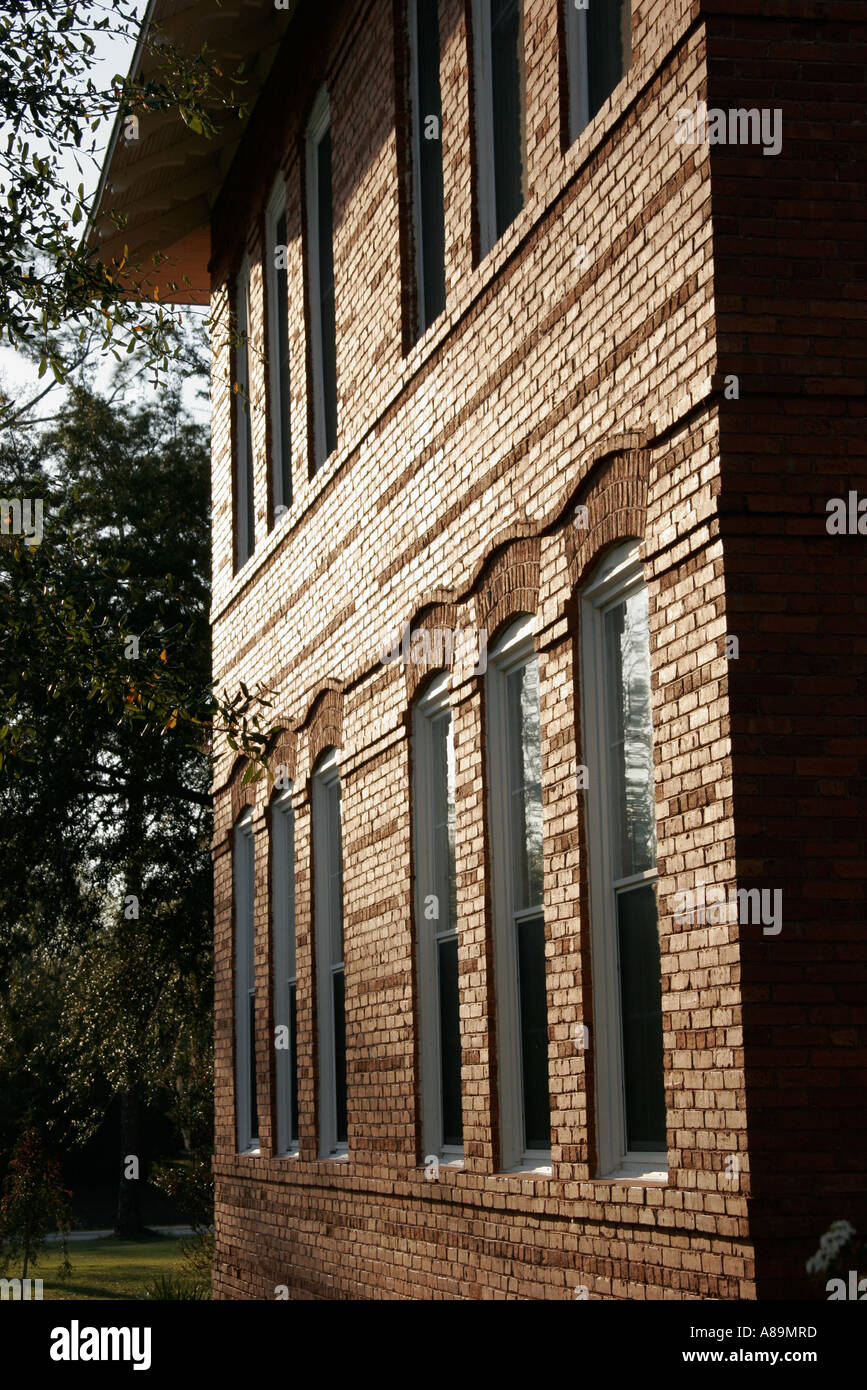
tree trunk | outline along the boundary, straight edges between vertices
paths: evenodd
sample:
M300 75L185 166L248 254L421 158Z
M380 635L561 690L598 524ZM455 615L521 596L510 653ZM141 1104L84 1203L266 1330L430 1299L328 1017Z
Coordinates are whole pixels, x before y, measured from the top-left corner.
M120 1129L120 1173L115 1234L134 1237L142 1232L141 1172L141 1110L138 1095L131 1089L121 1094ZM135 1176L126 1177L132 1157L136 1160L134 1170Z

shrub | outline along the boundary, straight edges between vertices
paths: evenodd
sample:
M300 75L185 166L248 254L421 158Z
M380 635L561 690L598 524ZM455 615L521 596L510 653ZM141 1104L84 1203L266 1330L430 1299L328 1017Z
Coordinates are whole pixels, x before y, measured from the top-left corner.
M154 1301L207 1300L211 1298L210 1289L199 1283L191 1284L175 1275L169 1274L162 1274L148 1284L146 1291L146 1297Z
M57 1275L64 1279L71 1271L66 1243L71 1222L69 1201L71 1194L63 1185L59 1163L45 1152L41 1136L35 1127L29 1125L22 1133L14 1148L0 1201L0 1271L5 1272L12 1260L22 1260L22 1279L27 1277L29 1266L37 1264L45 1236L56 1229L61 1233L61 1260Z

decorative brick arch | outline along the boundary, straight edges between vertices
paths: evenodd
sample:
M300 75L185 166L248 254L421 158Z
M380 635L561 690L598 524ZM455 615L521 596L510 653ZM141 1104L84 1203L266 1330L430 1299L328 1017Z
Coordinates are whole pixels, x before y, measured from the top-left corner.
M602 551L615 542L632 537L644 538L646 531L649 465L649 457L638 436L626 436L614 446L610 444L598 454L566 515L565 544L571 582L575 586L581 583ZM579 506L587 506L587 529L576 526L574 519Z
M488 557L480 568L474 585L477 628L486 632L490 644L498 629L510 618L521 613L535 614L538 608L541 542L533 527L515 525L496 537Z
M296 773L297 753L297 735L295 731L285 727L281 732L267 763L269 775L275 778L277 768L282 766L286 767L289 780L294 781Z
M451 666L448 654L450 644L444 636L438 636L437 640L432 640L430 646L430 659L425 661L423 652L421 661L409 659L404 666L408 706L412 702L419 689L429 675L436 671L447 669ZM458 607L454 600L443 602L429 602L420 606L410 623L410 651L412 651L412 634L421 631L432 633L438 631L442 635L446 629L452 634L458 623Z
M314 696L301 727L309 729L308 738L309 766L311 772L322 752L329 747L342 747L343 737L343 688L333 681L327 681L322 685Z
M249 765L249 759L241 754L235 761L228 779L228 785L231 790L231 823L233 828L241 813L247 808L254 808L256 800L256 788L254 783L243 784L243 777Z

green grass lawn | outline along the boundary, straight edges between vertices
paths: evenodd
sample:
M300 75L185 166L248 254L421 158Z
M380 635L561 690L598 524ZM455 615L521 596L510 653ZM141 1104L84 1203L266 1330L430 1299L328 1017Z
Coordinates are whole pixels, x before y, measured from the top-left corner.
M60 1251L54 1246L46 1247L31 1275L43 1278L43 1300L145 1300L147 1285L160 1275L171 1274L192 1283L194 1278L183 1266L179 1238L157 1237L135 1240L111 1236L95 1240L69 1243L69 1257L73 1271L66 1280L60 1281L56 1274Z

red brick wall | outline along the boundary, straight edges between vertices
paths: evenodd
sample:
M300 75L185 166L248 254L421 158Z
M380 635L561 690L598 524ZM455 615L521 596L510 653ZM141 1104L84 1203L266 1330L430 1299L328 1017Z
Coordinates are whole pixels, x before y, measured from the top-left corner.
M867 496L865 433L865 111L867 107L867 13L857 4L763 5L716 5L709 26L709 104L717 107L762 105L781 108L783 137L779 156L714 147L712 174L719 373L738 375L740 395L720 407L724 571L730 629L740 640L740 657L729 665L735 844L739 882L783 892L783 927L779 936L763 938L746 928L741 949L747 1119L752 1172L751 1227L757 1243L759 1291L770 1297L788 1292L828 1224L844 1217L861 1231L867 1219L867 1137L865 1133L867 860L863 822L867 742L864 625L867 559L864 537L828 535L826 502L854 490Z
M231 870L232 758L222 749L216 772L216 1297L271 1297L281 1284L295 1297L571 1297L583 1285L591 1298L755 1297L755 1252L749 1220L755 1153L770 1152L758 1107L768 1066L753 1057L746 1101L741 970L749 960L749 988L760 992L763 959L775 970L781 944L742 939L738 925L681 925L672 920L674 894L698 881L731 885L756 871L751 738L746 635L764 620L749 561L730 592L740 541L727 527L739 469L738 438L746 394L735 411L719 390L732 347L716 337L710 150L673 142L673 111L708 95L704 9L722 42L726 7L633 0L633 63L627 76L581 137L564 151L556 0L525 0L527 206L481 264L474 250L467 30L464 0L441 0L447 311L408 352L401 286L401 210L392 0L372 0L300 13L214 214L214 300L225 316L227 285L246 239L260 258L259 209L282 162L289 206L294 501L287 520L269 529L261 273L253 272L252 364L257 552L240 574L232 575L228 356L217 334L214 373L214 667L221 684L261 682L278 691L277 715L295 734L300 1156L274 1158L266 781L256 783L256 950L261 1156L235 1154L232 1031ZM496 1035L486 794L484 684L467 665L453 674L465 1167L425 1180L419 1118L408 710L421 673L379 663L380 646L408 623L495 628L511 611L535 612L541 688L552 1177L498 1174ZM606 545L626 536L641 537L650 605L669 1182L634 1186L596 1178L592 1062L575 1044L575 1027L593 1022L583 805L575 773L581 758L578 592ZM343 795L349 1162L318 1161L309 775L320 750L338 742ZM315 477L310 476L302 231L303 124L321 78L329 79L334 167L339 449ZM848 775L831 764L804 771L821 806L821 779ZM731 735L742 770L743 825L737 825ZM725 632L741 633L741 666L725 661ZM572 527L574 503L589 507L589 532ZM776 1045L756 1017L755 1046ZM735 1182L725 1170L729 1154L740 1160ZM786 489L791 511L803 487Z

